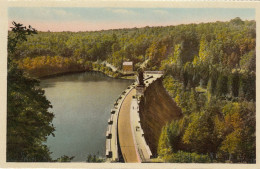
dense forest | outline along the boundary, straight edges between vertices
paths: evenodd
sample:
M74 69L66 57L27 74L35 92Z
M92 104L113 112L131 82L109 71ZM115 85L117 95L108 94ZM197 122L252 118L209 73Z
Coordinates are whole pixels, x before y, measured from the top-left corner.
M68 72L91 70L101 71L114 77L121 77L122 61L133 61L135 70L142 66L145 70L164 70L165 74L164 83L165 88L182 110L183 118L177 121L173 121L165 126L162 131L158 147L158 158L166 162L241 162L254 163L256 154L255 131L255 115L256 109L255 104L256 54L255 50L256 40L256 21L244 21L239 18L235 18L227 22L221 22L192 24L162 27L151 27L85 32L39 32L33 36L28 36L26 40L19 42L12 53L15 57L11 60L31 76L39 77ZM107 67L106 62L114 65L119 71L113 72L111 68ZM8 36L13 37L16 32L10 31Z
M175 45L173 54L161 63L161 68L167 72L164 81L164 85L177 104L182 110L183 118L177 121L173 121L165 126L162 130L158 147L158 154L160 158L167 162L238 162L255 163L256 154L255 129L256 121L255 117L256 109L255 100L256 89L255 82L256 78L255 29L255 22L244 22L237 18L232 20L225 25L221 22L222 27L215 26L220 23L208 24L208 28L209 32L204 33L193 47L191 43L186 46L191 48L190 52L182 50L185 48L185 42ZM214 27L209 26L214 25Z

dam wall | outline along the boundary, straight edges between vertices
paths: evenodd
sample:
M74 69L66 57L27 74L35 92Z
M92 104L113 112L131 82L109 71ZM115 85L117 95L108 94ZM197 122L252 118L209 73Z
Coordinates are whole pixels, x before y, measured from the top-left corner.
M163 77L161 77L146 85L143 96L141 98L139 104L140 121L142 129L143 130L145 139L154 157L158 156L157 155L157 149L159 138L161 133L162 127L173 120L181 118L182 115L181 110L176 104L172 98L169 95L163 86L162 81Z
M144 77L144 85L140 86L136 81L126 89L119 97L114 104L114 107L111 111L111 115L108 121L108 126L106 134L106 152L107 162L150 162L150 158L157 157L157 149L159 138L161 133L162 127L173 120L181 118L182 116L181 110L167 92L163 86L162 81L162 73L158 71L159 72L145 72Z

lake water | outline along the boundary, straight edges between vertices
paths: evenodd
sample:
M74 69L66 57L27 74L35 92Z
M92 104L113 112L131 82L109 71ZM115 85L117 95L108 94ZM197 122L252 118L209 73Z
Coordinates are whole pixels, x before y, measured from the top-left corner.
M94 72L85 72L83 73L78 73L49 78L41 81L41 86L45 91L46 96L53 106L51 110L55 115L53 122L56 130L54 133L56 137L50 136L49 137L46 143L52 153L52 158L55 159L62 156L62 155L75 156L74 161L78 162L81 161L86 161L88 154L98 154L103 157L105 157L105 134L107 126L107 121L110 115L110 111L114 102L118 97L133 81L129 80L116 79L108 77L102 73Z

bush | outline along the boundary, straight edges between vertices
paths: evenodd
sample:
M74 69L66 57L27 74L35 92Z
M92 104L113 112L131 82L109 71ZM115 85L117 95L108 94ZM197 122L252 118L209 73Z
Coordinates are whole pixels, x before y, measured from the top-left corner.
M100 163L106 161L104 159L99 157L94 154L94 155L89 154L87 158L86 162L96 163Z
M211 161L209 156L207 155L200 154L194 153L185 152L181 151L176 152L178 153L173 153L166 162L177 163L210 163Z

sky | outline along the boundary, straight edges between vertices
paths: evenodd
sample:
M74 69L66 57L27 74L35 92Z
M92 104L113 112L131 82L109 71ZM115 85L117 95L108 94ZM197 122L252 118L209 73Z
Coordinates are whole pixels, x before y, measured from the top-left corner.
M247 8L82 8L78 7L68 8L40 7L9 7L8 12L9 28L11 25L12 21L26 25L24 26L30 25L40 31L52 31L56 32L65 31L71 31L75 32L80 31L91 31L112 29L141 27L150 26L163 26L183 24L207 22L224 21L228 21L236 17L239 17L244 20L255 20L255 10Z

